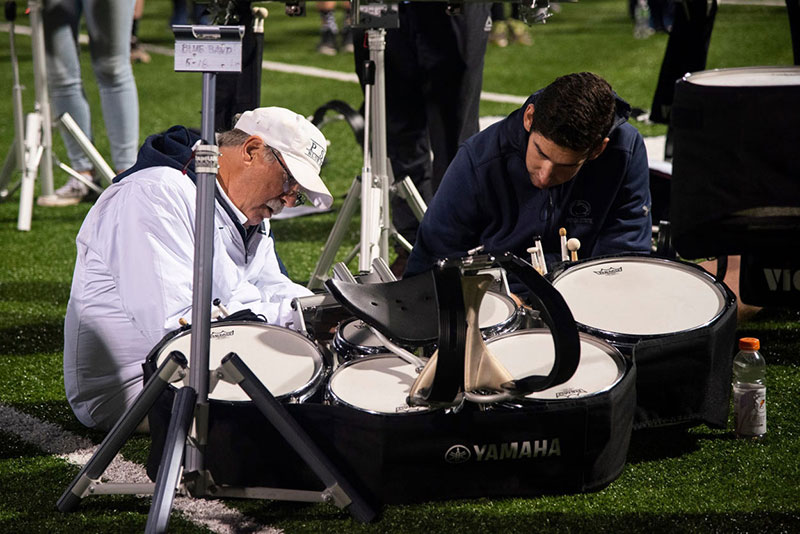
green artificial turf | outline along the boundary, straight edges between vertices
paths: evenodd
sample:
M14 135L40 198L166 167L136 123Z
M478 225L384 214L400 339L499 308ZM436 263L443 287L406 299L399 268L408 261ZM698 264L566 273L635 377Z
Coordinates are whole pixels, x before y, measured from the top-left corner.
M333 506L261 501L226 501L260 522L291 532L598 532L621 531L680 532L800 532L800 339L798 311L769 309L740 325L739 334L759 336L768 365L768 437L763 444L734 439L729 431L705 428L635 431L624 470L618 479L597 493L524 499L476 499L384 507L377 523L362 526ZM63 321L75 257L74 238L90 204L64 208L34 208L31 232L17 232L18 194L0 205L0 403L100 443L104 434L86 430L75 419L65 401L61 365ZM649 110L667 37L659 33L645 40L634 40L625 0L587 0L561 4L562 10L543 25L533 27L534 46L488 47L483 89L523 97L560 74L589 69L606 77L633 106ZM142 532L151 500L125 496L88 497L74 514L57 513L54 503L79 468L31 446L0 427L0 533ZM721 4L708 56L708 68L792 63L786 10L780 7ZM174 124L200 126L201 75L173 72L172 58L153 53L152 63L133 66L140 97L141 140ZM264 60L353 72L353 57L345 54L330 58L314 54L319 20L312 4L306 18L286 18L282 3L269 3L270 14L265 27ZM261 104L286 106L308 115L328 100L339 99L357 109L362 99L358 84L264 71ZM274 222L279 252L296 281L307 282L336 217L336 213ZM323 175L336 199L336 210L361 166L361 152L346 124L336 120L322 128L332 142ZM172 2L147 0L139 36L143 42L171 48L174 39L166 26ZM0 68L0 153L4 156L13 138L10 68ZM92 108L95 146L108 158L109 151L87 50L83 47L83 74ZM29 37L17 36L25 111L33 108L33 83ZM146 437L135 435L122 450L127 459L143 464L150 446ZM169 527L172 532L206 532L174 513ZM358 217L353 219L337 260L358 242ZM482 115L505 115L516 106L482 101ZM0 33L0 65L10 65L8 33ZM645 135L663 135L666 126L635 123ZM55 135L55 155L67 160L60 139ZM66 175L56 169L56 188L66 180Z

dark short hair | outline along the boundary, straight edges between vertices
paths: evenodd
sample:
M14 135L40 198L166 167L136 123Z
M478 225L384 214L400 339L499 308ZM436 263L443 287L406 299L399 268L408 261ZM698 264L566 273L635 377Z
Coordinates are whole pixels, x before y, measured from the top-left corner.
M587 153L597 147L609 133L614 121L615 96L611 87L606 81L593 73L581 72L559 77L542 90L534 104L534 112L531 129L559 145L575 151Z

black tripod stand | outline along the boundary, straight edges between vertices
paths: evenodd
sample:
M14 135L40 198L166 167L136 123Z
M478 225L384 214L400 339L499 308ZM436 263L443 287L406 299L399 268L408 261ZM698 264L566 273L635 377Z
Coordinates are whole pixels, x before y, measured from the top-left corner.
M72 482L56 504L61 512L71 511L89 494L112 493L152 493L153 497L145 532L162 532L166 529L175 494L179 485L193 497L247 497L330 503L349 510L355 519L366 522L374 518L376 513L237 355L230 352L213 373L217 378L240 386L266 418L301 457L326 486L322 492L267 488L231 488L215 486L205 466L205 446L208 435L209 352L210 336L211 268L213 264L214 194L218 162L218 149L214 142L215 70L230 72L241 67L241 37L244 31L243 26L175 26L176 44L176 70L203 72L202 113L202 144L195 151L197 188L192 316L191 363L189 367L189 385L179 388L172 408L166 441L154 484L109 484L100 482L99 478L137 426L171 382L186 376L186 358L174 350L146 384L134 403L110 431L95 454ZM207 39L211 39L212 46L203 46Z

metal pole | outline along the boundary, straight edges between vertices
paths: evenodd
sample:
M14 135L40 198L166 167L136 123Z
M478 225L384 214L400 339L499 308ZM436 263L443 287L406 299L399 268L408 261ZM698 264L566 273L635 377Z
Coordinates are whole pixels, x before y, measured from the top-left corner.
M385 82L384 72L385 28L368 31L368 41L370 53L370 58L375 64L375 93L372 98L373 118L372 167L375 178L379 183L381 194L379 257L388 262L388 242L391 224L386 131ZM371 266L373 257L369 262Z
M28 5L30 13L30 18L32 45L32 53L37 111L42 115L42 141L43 151L42 160L44 164L40 163L41 179L41 196L48 196L53 194L52 145L52 120L47 82L45 58L45 49L43 23L41 15L42 1L29 0Z
M215 150L201 157L199 153L196 158L197 188L195 234L195 252L193 282L192 333L190 359L190 385L197 394L195 418L195 428L196 440L195 445L188 448L186 466L187 472L197 474L193 495L203 495L205 491L204 453L207 438L209 373L210 315L212 272L213 263L214 197L216 182L217 155ZM214 132L216 73L203 72L202 112L202 137L205 145L215 145Z

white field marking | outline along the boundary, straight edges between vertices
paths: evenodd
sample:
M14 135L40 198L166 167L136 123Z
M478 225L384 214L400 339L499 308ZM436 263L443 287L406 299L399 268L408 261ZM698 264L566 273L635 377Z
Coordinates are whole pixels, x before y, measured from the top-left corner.
M352 83L358 83L358 78L356 74L314 67L289 64L264 60L261 66L265 70L326 79ZM499 103L508 103L518 105L522 105L528 97L481 91L481 100ZM149 53L170 56L174 56L174 48L144 43L140 43L141 47ZM30 27L17 25L14 32L22 35L31 36ZM0 31L6 32L10 31L10 24L3 22L0 26ZM87 34L81 34L78 41L82 44L88 44L88 38Z
M88 462L99 447L95 445L88 439L68 432L58 426L26 414L6 405L0 404L0 428L45 452L82 467ZM207 499L199 499L177 496L174 502L174 509L179 510L186 519L220 534L233 534L240 532L271 534L281 534L282 530L257 524L237 511L228 507L219 500ZM151 483L142 465L122 459L119 454L103 473L103 481L131 483Z

